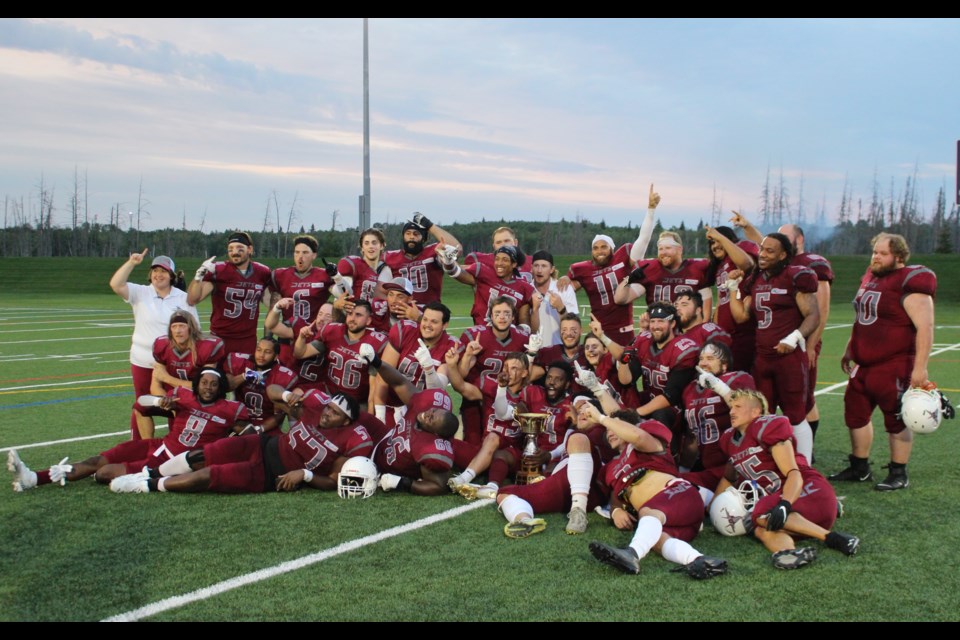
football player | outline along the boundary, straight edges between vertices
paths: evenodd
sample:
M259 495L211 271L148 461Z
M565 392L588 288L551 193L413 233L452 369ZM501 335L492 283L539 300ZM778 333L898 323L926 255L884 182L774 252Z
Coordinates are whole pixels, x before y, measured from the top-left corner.
M831 531L838 514L837 498L829 482L818 472L809 466L805 457L796 452L793 429L786 417L767 414L766 397L758 390L740 389L730 395L730 421L733 428L721 436L720 445L728 460L727 470L717 489L718 495L728 487L746 480L754 481L765 494L755 505L752 514L753 533L772 554L771 561L777 569L796 569L810 564L817 556L815 547L796 548L796 539L814 538L847 556L856 555L861 541L854 535Z
M906 265L911 253L903 236L883 232L873 239L871 263L862 279L854 301L856 319L841 362L842 370L851 377L844 398L846 424L849 430L852 448L849 467L831 476L830 480L864 482L872 479L869 456L875 434L871 418L874 408L880 407L888 437L890 453L889 474L874 487L882 491L898 490L910 486L906 467L912 451L913 436L899 414L900 395L910 387L930 388L928 364L934 337L934 301L937 285L936 274L922 265Z
M243 430L250 419L249 413L242 403L225 399L227 384L224 374L216 369L203 369L194 377L192 390L182 387L174 387L164 397L149 395L141 396L137 402L142 406L156 406L173 412L175 416L166 437L124 442L95 456L74 464L68 464L66 458L46 470L33 472L21 461L17 452L12 449L8 452L8 468L14 475L13 489L18 492L51 483L58 483L62 486L69 482L95 475L97 482L106 483L121 475L138 472L145 466L158 467L180 453L202 447L211 442Z
M372 451L372 441L366 429L356 423L360 412L355 400L340 393L329 399L316 390L302 396L278 386L271 386L274 394L281 389L277 403L287 397L291 410L291 427L288 434L275 438L253 435L221 440L179 455L160 467L149 467L138 473L117 477L109 486L115 493L185 492L256 493L267 491L294 491L304 486L324 490L337 489L337 475L346 461L353 456L369 456Z
M212 295L212 309L210 321L210 332L223 340L226 353L238 352L251 354L255 349L259 324L260 302L270 290L272 280L270 268L252 260L254 253L252 238L245 232L235 232L229 236L227 242L228 262L214 262L215 256L203 262L188 287L188 303L194 306Z

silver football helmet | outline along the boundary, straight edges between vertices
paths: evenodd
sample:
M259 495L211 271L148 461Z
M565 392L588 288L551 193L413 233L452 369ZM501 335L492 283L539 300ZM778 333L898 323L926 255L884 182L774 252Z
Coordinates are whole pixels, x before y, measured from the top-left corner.
M941 394L936 390L925 390L921 388L911 388L903 393L901 400L901 417L907 428L916 433L926 434L936 431L940 424L942 417L942 404Z
M379 474L376 466L371 459L363 456L356 456L349 459L343 466L338 475L338 493L341 498L347 499L371 497L376 491L378 484Z

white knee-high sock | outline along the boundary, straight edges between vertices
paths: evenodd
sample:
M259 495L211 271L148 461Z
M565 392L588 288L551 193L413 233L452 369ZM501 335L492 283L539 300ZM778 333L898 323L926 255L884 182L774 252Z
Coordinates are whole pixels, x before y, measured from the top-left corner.
M532 506L525 500L515 495L509 495L500 505L500 509L504 516L508 522L514 522L518 520L521 515L526 515L531 517L535 515Z
M808 422L804 419L799 424L793 425L793 430L794 436L797 442L797 452L805 457L808 463L812 461L813 447L813 432Z
M682 565L687 565L702 554L695 549L687 542L675 538L671 538L663 544L661 551L663 559Z
M643 558L658 541L662 533L662 524L657 518L650 516L646 516L639 519L635 534L629 545L629 546L635 550L639 558Z

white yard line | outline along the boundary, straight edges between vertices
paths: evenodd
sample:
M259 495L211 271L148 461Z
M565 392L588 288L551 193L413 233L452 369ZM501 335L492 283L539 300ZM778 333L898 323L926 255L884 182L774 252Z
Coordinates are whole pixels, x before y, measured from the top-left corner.
M6 452L12 449L21 450L83 441L121 436L129 436L130 430L128 429L123 431L117 432L96 434L43 442L0 448L0 453ZM156 425L156 430L166 429L169 425L165 423Z
M132 622L195 602L204 600L237 588L259 582L315 564L337 556L453 518L473 510L492 504L493 500L480 500L374 534L340 544L334 547L293 560L223 581L186 594L165 599L103 620L105 622Z
M125 335L102 336L80 337L70 337L50 339L32 340L18 340L10 342L0 342L0 345L18 345L32 343L65 342L72 342L82 340L110 339L123 338L130 340L132 336L129 334L123 334Z
M30 389L64 386L122 380L128 380L132 377L129 375L124 375L126 376L71 381L52 383L37 384L14 387L0 388L0 392L25 390Z

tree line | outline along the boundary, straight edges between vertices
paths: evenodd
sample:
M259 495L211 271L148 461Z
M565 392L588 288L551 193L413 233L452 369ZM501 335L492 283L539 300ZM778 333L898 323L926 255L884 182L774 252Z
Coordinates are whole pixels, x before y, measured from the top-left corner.
M75 170L72 188L66 195L66 225L58 221L54 187L42 177L30 197L4 197L4 223L0 233L0 257L120 257L148 246L153 255L164 254L179 257L202 257L221 254L227 230L205 231L205 213L196 228L188 228L185 210L180 228L141 230L141 222L151 216L141 179L134 206L118 202L111 207L107 222L89 218L87 176ZM930 215L922 212L915 174L898 190L892 179L886 191L875 176L870 197L857 197L849 184L845 185L834 224L828 224L825 201L816 205L811 213L803 194L803 176L799 181L799 197L791 198L783 174L771 183L769 169L757 213L743 212L763 232L773 231L782 223L797 223L805 229L808 250L828 255L868 254L870 239L882 230L905 235L914 254L955 253L960 249L960 208L947 205L945 187L941 187ZM493 231L504 224L516 230L521 247L530 252L543 248L557 255L588 254L592 238L599 233L608 234L618 245L636 240L638 225L610 226L577 213L575 220L521 221L490 220L442 225L461 241L465 252L489 250ZM281 258L291 254L293 237L307 232L319 239L319 255L332 258L357 253L358 228L338 229L339 210L334 212L331 229L319 229L313 224L303 226L295 194L289 207L281 207L277 192L268 195L262 230L242 229L252 233L258 257ZM688 256L706 255L705 226L725 224L729 215L715 196L706 223L702 218L696 226L664 226L658 218L654 235L667 228L681 234ZM388 248L399 248L403 221L379 224L387 237Z

